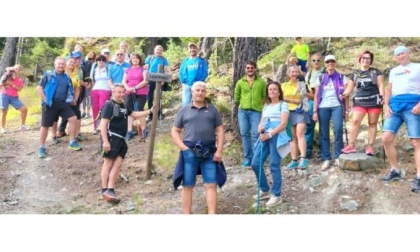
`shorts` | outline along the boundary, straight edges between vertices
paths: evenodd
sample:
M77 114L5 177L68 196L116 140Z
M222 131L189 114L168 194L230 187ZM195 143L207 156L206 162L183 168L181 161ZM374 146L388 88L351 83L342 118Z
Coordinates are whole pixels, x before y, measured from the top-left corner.
M108 134L108 138L110 143L111 148L110 151L106 152L102 151L102 157L112 159L112 160L120 156L124 159L127 153L128 149L125 139L115 136L109 136Z
M216 164L213 160L213 153L207 158L197 158L194 154L191 149L186 149L188 150L182 151L182 153L184 160L184 169L183 182L183 186L187 187L191 187L195 186L196 178L199 168L201 172L203 180L203 183L208 184L216 184L217 180L216 179Z
M134 109L134 102L133 95L125 95L124 98L124 104L126 107L127 108L131 109L132 111L144 111L144 109L147 99L147 95L135 95L138 108L137 110Z
M289 112L289 121L290 121L292 126L294 126L300 123L308 124L310 123L310 119L309 114L308 112L297 113L293 111L291 112Z
M300 68L302 72L305 72L306 74L307 70L306 66L307 62L306 60L302 60L298 58L298 62L297 65L298 65L302 68Z
M42 109L42 115L41 126L44 127L49 127L53 126L54 123L58 117L62 117L63 121L64 119L66 120L71 117L76 115L75 114L73 110L69 104L65 102L53 102L51 107L46 105L47 104L43 104Z
M407 136L410 138L416 138L416 139L420 138L420 115L414 115L411 111L411 109L407 109L397 113L392 113L390 117L385 119L385 121L383 127L383 131L391 132L395 134L397 134L398 130L403 122L406 124L407 130Z
M377 107L369 108L358 106L356 106L352 108L353 113L354 112L357 112L371 114L371 113L374 114L380 114L382 110L380 110L382 109Z
M0 103L1 101L0 108L3 110L7 110L9 106L9 104L13 106L16 110L18 110L25 105L20 101L19 97L13 97L2 93Z

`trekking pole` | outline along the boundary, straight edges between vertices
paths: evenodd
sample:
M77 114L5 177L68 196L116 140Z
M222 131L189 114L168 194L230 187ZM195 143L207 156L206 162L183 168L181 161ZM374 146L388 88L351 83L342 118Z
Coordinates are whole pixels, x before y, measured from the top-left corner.
M260 153L260 164L259 169L258 184L257 201L257 214L261 213L260 212L260 197L261 185L260 183L262 170L263 162L263 142L260 141L261 148Z
M345 116L346 118L346 108L344 104L344 100L342 105L343 113L343 121L345 134L346 140L346 146L348 146L348 132L347 130Z
M381 111L382 123L381 130L383 133L384 118L384 108L382 105L382 113ZM385 149L383 143L382 146L383 150L383 154L384 166L385 164Z

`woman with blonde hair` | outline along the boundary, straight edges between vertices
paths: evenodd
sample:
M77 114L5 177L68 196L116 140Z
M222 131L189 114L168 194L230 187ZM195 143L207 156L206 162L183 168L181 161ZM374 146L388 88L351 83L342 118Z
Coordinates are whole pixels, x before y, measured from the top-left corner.
M1 129L1 133L6 133L7 131L5 128L6 124L6 120L9 104L13 106L17 110L21 111L21 125L20 129L23 131L29 130L25 124L27 113L27 109L24 105L19 98L18 92L22 90L24 86L24 81L20 78L19 74L23 69L21 65L15 65L14 67L10 67L6 68L6 71L1 78L0 83L1 103L0 107L2 111Z

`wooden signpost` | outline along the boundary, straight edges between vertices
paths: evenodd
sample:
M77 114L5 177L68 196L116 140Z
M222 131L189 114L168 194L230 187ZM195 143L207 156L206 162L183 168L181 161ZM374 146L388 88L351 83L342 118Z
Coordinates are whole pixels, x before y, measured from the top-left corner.
M154 102L153 115L151 129L150 138L150 142L148 152L146 172L146 179L149 180L151 179L151 175L153 156L154 146L156 133L156 129L158 117L159 109L161 109L159 105L161 101L161 91L162 87L161 87L164 82L171 82L172 80L170 74L163 74L164 67L161 63L158 68L158 73L148 73L146 77L148 81L156 81L154 98Z

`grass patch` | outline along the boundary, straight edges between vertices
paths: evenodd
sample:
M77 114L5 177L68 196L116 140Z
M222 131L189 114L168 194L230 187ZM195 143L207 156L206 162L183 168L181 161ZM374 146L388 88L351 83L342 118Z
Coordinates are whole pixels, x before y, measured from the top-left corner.
M168 171L173 170L175 166L178 159L179 154L179 150L177 146L173 143L171 136L167 134L164 134L156 139L155 144L155 148L154 163L158 166Z

